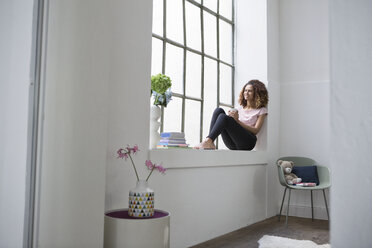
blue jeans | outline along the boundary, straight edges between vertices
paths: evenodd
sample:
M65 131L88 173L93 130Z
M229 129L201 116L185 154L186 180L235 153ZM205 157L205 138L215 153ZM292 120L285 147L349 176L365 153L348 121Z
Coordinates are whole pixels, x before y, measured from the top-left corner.
M252 150L256 143L257 139L256 135L242 127L239 123L236 122L234 118L228 116L222 108L217 108L214 112L212 117L209 134L207 137L211 138L213 141L221 134L224 143L229 149L234 150Z

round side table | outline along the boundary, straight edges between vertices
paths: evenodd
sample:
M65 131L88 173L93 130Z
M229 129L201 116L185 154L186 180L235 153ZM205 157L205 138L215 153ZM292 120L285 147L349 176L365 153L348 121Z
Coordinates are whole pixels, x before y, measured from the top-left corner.
M128 209L120 209L106 212L105 215L104 238L104 247L107 248L123 248L121 247L136 248L150 247L153 248L169 248L170 244L170 213L162 210L155 210L154 216L149 218L136 218L128 216Z

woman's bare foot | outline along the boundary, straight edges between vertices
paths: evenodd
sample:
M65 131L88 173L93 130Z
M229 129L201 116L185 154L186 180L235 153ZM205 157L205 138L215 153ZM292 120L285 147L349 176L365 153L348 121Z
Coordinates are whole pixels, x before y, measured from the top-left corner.
M216 148L212 140L213 139L208 138L207 137L204 141L199 144L200 145L195 146L196 149L201 149L212 150L216 149Z

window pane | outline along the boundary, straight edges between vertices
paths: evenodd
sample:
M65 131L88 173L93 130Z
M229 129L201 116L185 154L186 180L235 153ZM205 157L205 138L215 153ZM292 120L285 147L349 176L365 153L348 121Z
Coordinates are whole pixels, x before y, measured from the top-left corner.
M167 0L166 5L167 10L166 13L166 37L177 42L183 44L183 13L182 0Z
M186 38L187 46L197 50L201 52L201 33L200 12L200 8L199 8L192 4L186 1L185 5L186 19Z
M169 103L164 109L164 123L163 128L164 132L179 132L181 131L182 111L182 99L173 96L171 101Z
M152 38L152 60L151 75L155 75L162 72L162 53L163 43L161 40L154 38Z
M220 102L227 104L232 104L232 72L231 67L225 65L221 63L220 66Z
M224 143L222 138L220 135L218 138L218 149L220 150L225 149L223 150L228 150L228 149Z
M213 60L206 58L205 57L204 64L204 98L203 121L203 132L202 137L204 138L209 134L209 130L211 118L214 110L217 106L217 93L216 95L217 89L217 62Z
M193 146L197 145L200 141L200 110L201 106L200 102L191 100L186 100L185 105L185 134L186 142L192 146Z
M167 44L166 47L166 57L165 74L171 78L172 82L172 92L177 92L175 93L183 94L183 49L180 48L169 44Z
M163 0L153 0L153 21L152 32L159 35L163 36Z
M201 56L197 54L191 52L187 52L186 59L186 95L189 96L200 98L201 96Z
M232 7L233 1L231 0L220 0L219 3L219 14L225 17L230 20L232 20Z
M216 13L217 13L217 0L204 0L203 3L203 5Z
M216 30L217 28L216 23L216 19L217 18L205 11L204 12L204 49L205 53L214 57L218 56L217 55L217 39L216 34L217 34Z
M232 62L232 25L222 20L219 20L219 26L220 30L219 34L220 44L220 58L221 60L231 64Z

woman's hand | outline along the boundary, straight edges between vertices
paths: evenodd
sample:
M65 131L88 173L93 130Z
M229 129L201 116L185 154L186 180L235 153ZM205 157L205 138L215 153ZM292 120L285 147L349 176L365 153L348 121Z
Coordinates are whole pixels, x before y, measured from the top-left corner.
M239 114L237 110L228 110L228 116L229 116L235 119L235 121L240 122L238 121L239 119Z

